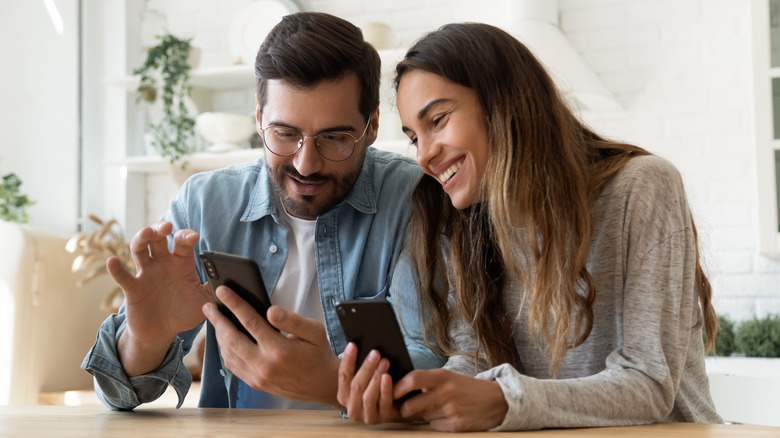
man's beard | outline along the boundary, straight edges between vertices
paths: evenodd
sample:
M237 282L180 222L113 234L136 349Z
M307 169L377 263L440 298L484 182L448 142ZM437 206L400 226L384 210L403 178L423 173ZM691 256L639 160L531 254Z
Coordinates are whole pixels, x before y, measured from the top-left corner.
M359 175L362 164L361 159L361 166L340 179L332 175L315 174L304 177L291 165L283 165L276 168L272 167L267 162L269 178L272 190L276 193L288 213L296 217L313 219L330 210L344 200L352 188ZM317 183L331 181L334 185L335 189L329 198L295 194L290 195L290 187L285 188L283 183L287 175L303 182Z

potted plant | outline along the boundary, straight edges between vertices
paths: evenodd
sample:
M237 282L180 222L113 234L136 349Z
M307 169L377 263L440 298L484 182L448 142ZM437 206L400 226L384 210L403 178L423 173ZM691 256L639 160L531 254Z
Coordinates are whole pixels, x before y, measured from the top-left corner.
M708 373L713 373L754 376L764 376L769 375L780 376L780 316L770 314L763 318L756 318L736 323L723 316L719 316L720 327L716 339L715 355L706 359Z
M190 43L191 39L181 39L168 33L157 37L160 42L148 51L144 64L132 72L140 77L140 82L137 88L138 99L153 104L159 97L162 101L162 119L157 123L151 124L152 144L171 164L181 160L190 153L190 142L194 135L194 120L189 113L184 100L191 95L192 86L188 84L191 66L188 62L192 49ZM182 162L182 168L186 167L186 162ZM158 79L161 83L158 87Z
M770 314L763 318L755 318L742 322L735 333L735 337L736 343L740 350L748 357L776 358L780 357L780 316Z
M19 192L23 181L14 173L8 173L2 177L2 184L0 184L0 220L14 222L27 223L29 219L26 208L35 204L25 195Z

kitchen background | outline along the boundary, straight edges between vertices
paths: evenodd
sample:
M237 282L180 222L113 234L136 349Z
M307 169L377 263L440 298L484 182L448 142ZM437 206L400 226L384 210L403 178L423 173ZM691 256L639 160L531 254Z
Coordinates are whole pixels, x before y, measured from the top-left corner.
M757 167L767 164L756 156L756 113L754 109L753 6L763 2L748 0L559 0L558 5L561 31L620 107L582 108L582 117L601 133L637 144L672 161L684 176L714 288L716 310L739 321L780 311L780 259L762 256L759 241L759 198L766 189L758 185ZM141 21L156 20L177 36L192 37L192 44L201 50L199 69L233 65L236 60L230 49L230 27L250 0L81 0L53 0L66 26L60 34L44 10L45 1L3 2L0 18L0 39L4 54L0 76L0 133L0 173L15 172L23 178L25 192L38 203L29 209L32 225L73 235L86 214L125 219L152 196L168 200L177 187L169 178L147 179L137 191L138 174L128 171L125 156L143 154L142 122L134 96L117 83L143 61ZM357 24L380 20L393 28L397 47L406 47L425 32L451 21L483 21L510 28L516 2L509 0L404 0L382 1L338 0L295 0L300 10L332 12ZM252 88L213 92L202 109L250 113L255 105ZM125 230L128 240L136 230Z

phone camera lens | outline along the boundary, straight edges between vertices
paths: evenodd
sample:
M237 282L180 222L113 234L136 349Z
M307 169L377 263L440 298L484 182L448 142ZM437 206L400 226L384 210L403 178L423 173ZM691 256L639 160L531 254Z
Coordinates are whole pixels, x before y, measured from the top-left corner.
M216 272L216 270L212 262L206 262L205 265L206 270L207 274L210 278L215 278L217 277Z

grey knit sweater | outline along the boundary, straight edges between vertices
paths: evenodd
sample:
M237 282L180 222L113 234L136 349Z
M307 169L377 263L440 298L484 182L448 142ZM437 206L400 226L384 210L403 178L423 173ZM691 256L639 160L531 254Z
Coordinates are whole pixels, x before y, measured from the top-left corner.
M556 379L550 378L548 357L542 345L531 336L526 318L521 311L523 290L519 281L510 281L505 293L508 314L514 318L513 335L518 361L514 364L505 364L486 370L484 366L476 367L471 356L452 356L444 368L477 378L499 381L509 408L503 423L493 430L516 430L561 427L580 427L641 424L673 421L722 423L714 408L705 367L702 339L702 320L695 283L695 249L689 209L679 172L668 162L654 155L633 158L602 190L593 207L594 230L588 265L597 289L592 332L584 344L568 351L560 366ZM471 328L460 319L453 328L452 334L461 351L474 351L475 344Z

